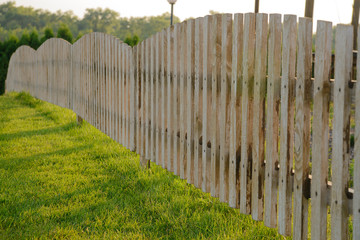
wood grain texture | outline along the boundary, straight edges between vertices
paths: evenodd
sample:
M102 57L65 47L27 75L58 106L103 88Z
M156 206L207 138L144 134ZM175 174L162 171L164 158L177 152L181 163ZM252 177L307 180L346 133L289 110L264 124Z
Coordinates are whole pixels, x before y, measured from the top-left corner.
M292 184L290 181L290 176L293 165L294 127L294 112L295 108L294 99L295 95L294 93L295 77L296 55L296 36L297 24L295 15L285 15L284 18L283 37L282 42L283 46L282 51L282 68L281 91L281 106L280 137L280 153L279 188L279 233L287 236L291 234L291 228L292 194Z
M219 121L220 157L220 182L219 180L220 188L220 201L225 202L229 202L229 159L230 127L230 94L231 90L229 87L231 84L231 76L232 44L232 14L223 14L221 24L221 64L220 75L221 73L220 82L220 107L219 111L220 117Z
M156 33L155 36L154 48L155 54L155 58L154 79L154 107L155 105L154 114L154 118L151 120L154 121L154 148L155 154L154 152L154 157L156 160L157 165L161 165L162 161L161 156L161 151L160 147L161 147L160 141L161 139L160 135L161 113L160 109L161 105L160 103L161 93L160 88L161 84L160 79L160 56L161 52L160 45L160 33Z
M167 53L168 55L167 48L167 30L162 30L160 37L160 48L162 49L161 54L160 80L161 82L161 100L160 98L161 105L160 110L161 108L161 122L160 126L161 146L161 152L162 160L161 164L164 169L170 170L168 166L168 157L166 147L168 146L167 141L168 120L167 115L168 117L168 97L167 66Z
M254 87L253 117L253 143L252 154L253 158L252 167L252 181L251 204L252 208L251 213L253 219L258 221L263 219L264 195L264 173L265 135L265 108L266 86L267 47L268 25L268 14L256 14L256 29L255 64Z
M229 205L234 208L239 207L240 185L240 158L239 154L240 150L241 122L241 105L240 98L242 84L242 80L241 76L242 72L243 30L243 14L234 14L233 31L232 54L232 64L231 87L231 96L230 119L230 124L229 169Z
M186 179L187 168L186 149L186 112L187 101L186 92L186 71L187 63L186 65L187 53L187 30L187 22L180 23L180 31L179 40L180 52L178 53L180 58L179 71L180 69L180 76L179 81L180 81L179 104L179 109L180 111L178 116L180 120L179 124L180 134L180 147L179 151L180 173L180 178Z
M220 106L219 92L220 88L219 86L220 82L221 74L220 70L221 64L221 22L222 18L220 14L214 16L212 26L210 39L211 43L212 59L211 90L211 107L212 117L210 123L209 123L212 129L211 134L211 176L210 180L211 184L211 195L214 197L219 197L219 169L220 165L219 148L219 131L217 131L219 124L219 117L218 106Z
M194 185L194 80L195 48L194 49L195 43L194 45L195 35L195 20L192 19L187 21L186 32L187 32L186 47L187 54L186 57L186 95L187 101L185 106L186 118L186 151L186 157L187 161L186 170L186 174L187 182Z
M279 156L278 152L279 130L280 99L280 94L281 80L280 76L281 68L281 15L277 14L271 14L269 21L268 53L268 70L267 93L266 133L266 154L265 177L265 199L264 222L266 226L275 228L277 223L277 212L277 193L278 185L277 187L278 173L277 168Z
M354 172L354 195L353 210L354 208L353 215L353 239L360 239L360 84L357 84L356 87L355 122L355 143ZM357 73L356 78L359 82L360 78L360 57L358 54L357 59ZM358 42L357 46L360 46L360 26L358 29Z
M179 105L180 97L180 53L179 53L181 41L180 40L181 29L180 24L175 24L174 29L174 35L173 39L174 43L173 51L173 88L172 113L173 119L172 117L173 129L172 133L173 147L173 156L174 174L180 176L180 134L178 139L178 133L180 130L180 115L179 117L180 109Z
M295 161L294 188L294 206L293 235L294 239L308 239L308 201L304 194L305 188L305 184L310 172L309 162L310 156L310 120L311 116L310 112L311 108L311 98L310 94L312 61L312 20L307 18L300 18L298 27L297 68L296 93L296 107L295 128L294 157Z
M193 125L194 131L194 184L197 188L201 188L202 184L202 146L200 145L200 141L202 130L202 94L203 83L202 79L203 71L203 28L204 18L197 18L195 21L195 36L194 45L195 53L194 72L195 76L194 81L194 116L193 115L194 121Z
M318 20L317 25L317 35L315 45L316 49L315 58L315 74L314 93L313 116L313 134L312 157L312 172L311 201L312 208L311 215L311 237L314 239L327 239L327 212L326 197L328 166L328 141L329 119L329 100L330 90L329 85L331 58L332 23Z
M336 56L335 69L334 103L333 141L332 170L331 212L331 239L348 239L349 231L348 221L349 217L349 212L346 195L349 183L350 142L350 110L351 100L349 92L349 84L351 80L352 68L352 62L353 58L352 54L353 44L353 27L341 24L337 26L335 42L335 52Z
M251 178L252 154L253 143L252 145L253 117L253 104L254 82L255 49L255 14L251 13L246 13L244 21L244 29L243 52L243 77L242 100L242 105L241 146L240 187L240 212L244 214L250 214L251 210L251 185L252 187Z
M211 191L210 183L211 173L211 148L208 147L208 141L210 144L211 138L211 126L210 122L211 110L211 79L212 57L213 57L211 49L212 49L211 44L212 42L210 36L211 36L212 28L213 16L207 16L204 18L203 33L203 85L202 83L203 88L202 101L203 105L202 108L203 112L202 127L202 191L207 192Z
M150 94L149 92L150 97L149 112L150 112L149 119L149 129L150 133L149 146L149 157L152 162L157 162L155 154L156 149L156 142L155 138L156 132L156 104L155 99L156 95L155 80L156 82L155 73L155 63L156 61L155 56L156 42L155 44L156 39L156 35L151 36L150 49Z
M166 69L167 77L167 93L168 97L167 104L167 118L168 122L167 135L167 159L168 162L167 167L168 171L175 172L174 149L174 126L175 122L174 117L174 102L175 98L173 92L174 92L173 88L175 84L174 74L174 52L176 51L174 47L174 27L170 27L167 31L167 71Z

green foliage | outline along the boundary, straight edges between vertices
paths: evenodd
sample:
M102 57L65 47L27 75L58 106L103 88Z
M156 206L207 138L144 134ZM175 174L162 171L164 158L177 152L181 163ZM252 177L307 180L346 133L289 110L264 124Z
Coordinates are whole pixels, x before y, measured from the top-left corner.
M49 39L54 37L54 34L52 28L48 27L47 26L44 30L44 35L41 39L41 43L42 43Z
M22 35L19 42L19 46L26 45L28 45L29 46L31 42L30 36L27 30L25 30Z
M34 29L30 34L30 42L29 46L36 50L41 44L41 42L40 42L38 33L36 29Z
M113 29L115 29L120 15L116 12L107 8L105 9L98 8L96 9L86 9L86 11L84 15L84 18L79 23L81 27L85 28L89 28L94 32L113 33Z
M19 44L19 41L17 37L13 35L11 35L8 40L1 43L0 52L0 95L4 93L5 91L5 81L9 62L10 58L13 53L17 48Z
M132 37L130 36L126 37L124 41L124 43L125 43L132 47L137 45L139 42L139 37L136 35L132 36Z
M73 36L69 28L66 24L62 24L58 30L57 35L58 38L61 38L66 40L70 43L72 43L73 39Z
M5 110L0 115L0 211L0 239L284 239L273 229L265 227L263 223L254 221L249 216L241 215L238 209L234 209L198 189L171 173L154 164L146 171L139 166L139 156L123 147L87 123L78 126L73 112L33 98L26 94L10 93L0 97L0 108Z

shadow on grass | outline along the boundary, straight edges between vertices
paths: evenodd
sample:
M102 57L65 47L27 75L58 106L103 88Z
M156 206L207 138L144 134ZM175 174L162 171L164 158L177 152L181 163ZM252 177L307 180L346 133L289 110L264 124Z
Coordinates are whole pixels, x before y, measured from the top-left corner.
M7 158L3 160L9 162L16 164L20 164L18 163L22 161L25 162L32 160L40 159L57 155L64 156L69 155L73 153L78 153L81 151L89 149L93 147L93 144L89 144L89 145L78 146L78 147L67 148L55 151L37 154L31 155L31 156L12 158Z
M70 130L78 126L76 122L71 122L67 124L66 124L56 127L46 128L37 130L23 131L14 133L10 133L0 134L0 141L4 141L11 140L24 137L30 137L42 135L52 134L65 132Z

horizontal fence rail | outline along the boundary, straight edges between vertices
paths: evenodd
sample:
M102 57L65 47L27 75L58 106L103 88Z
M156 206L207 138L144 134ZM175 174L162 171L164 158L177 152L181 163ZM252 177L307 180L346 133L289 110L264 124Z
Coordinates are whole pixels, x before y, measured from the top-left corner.
M349 239L351 226L353 239L360 239L360 85L351 79L360 79L360 57L354 58L352 50L353 27L345 25L337 25L335 41L335 65L332 67L332 23L318 20L314 54L312 44L313 20L289 15L267 14L233 14L212 15L176 24L154 35L132 48L114 37L100 33L92 33L84 36L72 45L61 39L48 39L37 51L25 46L18 48L11 58L6 83L6 91L27 91L35 97L72 110L95 127L126 147L139 153L142 162L150 160L179 176L183 179L224 202L270 227L275 228L283 235L293 235L294 239L307 239L310 235L314 239ZM351 141L355 146L353 151Z

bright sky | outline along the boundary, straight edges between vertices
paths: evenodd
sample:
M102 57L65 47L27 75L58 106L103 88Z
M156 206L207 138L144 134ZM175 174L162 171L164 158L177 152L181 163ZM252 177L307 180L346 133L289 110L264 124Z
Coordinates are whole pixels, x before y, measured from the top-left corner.
M170 6L167 0L15 0L17 6L31 6L35 8L39 8L46 9L52 12L59 10L66 11L71 10L80 17L82 17L86 8L109 8L120 13L120 17L143 16L150 16L159 15L165 12L170 12ZM174 7L174 14L182 20L191 17L201 17L206 15L212 10L224 13L234 13L238 12L243 13L254 11L254 4L255 0L178 0ZM333 22L334 24L341 23L350 23L352 15L352 5L355 0L315 0L314 13L314 20L325 20ZM293 14L300 16L304 16L305 0L260 0L260 12L269 13ZM0 3L4 3L10 0L0 0Z

